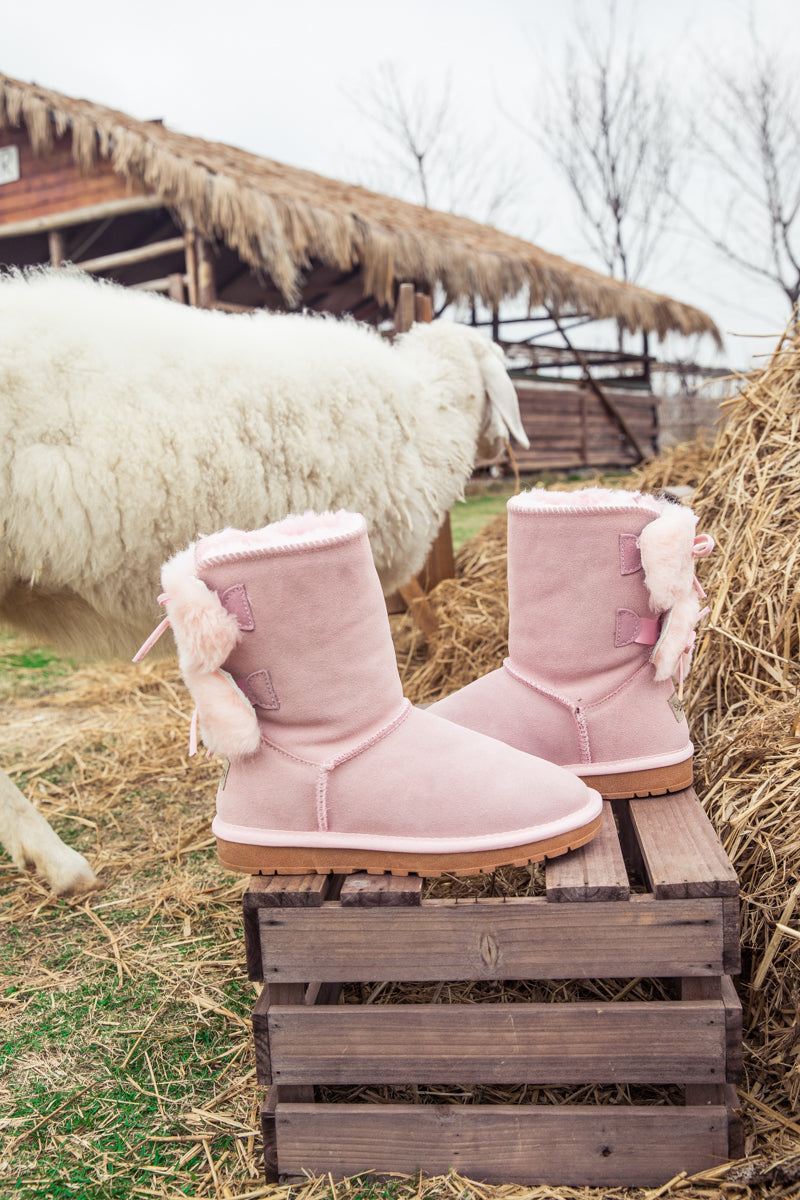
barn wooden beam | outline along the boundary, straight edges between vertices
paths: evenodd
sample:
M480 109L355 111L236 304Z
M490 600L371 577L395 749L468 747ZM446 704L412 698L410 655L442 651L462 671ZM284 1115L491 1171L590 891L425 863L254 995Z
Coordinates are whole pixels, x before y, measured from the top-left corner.
M251 313L260 309L256 306L242 304L229 301L219 300L215 300L207 307L233 314Z
M67 228L71 226L142 211L153 210L164 207L164 201L152 195L105 202L100 204L10 223L0 226L0 239L5 239Z
M95 273L152 260L161 257L178 252L183 251L185 245L183 235L127 250L101 256L93 259L80 261L74 264L82 270L91 273Z
M186 285L187 279L185 275L178 273L157 279L147 280L128 285L131 290L152 291L166 293L174 299L179 299L183 303L183 289Z
M323 307L328 308L328 303L332 298L336 298L345 288L349 289L352 284L358 282L361 276L361 267L340 276L327 285L310 294L303 293L303 304L307 307L312 308ZM313 281L309 279L307 283Z
M559 321L557 316L551 314L555 326L570 351L574 353L577 361L583 370L586 384L595 394L607 412L618 425L638 456L640 461L646 458L647 454L633 431L616 405L592 376L587 359L581 350L574 346Z

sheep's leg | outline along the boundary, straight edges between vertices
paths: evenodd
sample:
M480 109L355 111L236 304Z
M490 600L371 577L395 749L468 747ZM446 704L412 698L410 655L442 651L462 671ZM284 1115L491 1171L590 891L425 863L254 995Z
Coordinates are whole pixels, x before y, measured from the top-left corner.
M97 880L85 858L62 842L42 816L4 773L0 771L0 842L20 869L34 868L46 878L55 892L60 895L67 895L96 886Z

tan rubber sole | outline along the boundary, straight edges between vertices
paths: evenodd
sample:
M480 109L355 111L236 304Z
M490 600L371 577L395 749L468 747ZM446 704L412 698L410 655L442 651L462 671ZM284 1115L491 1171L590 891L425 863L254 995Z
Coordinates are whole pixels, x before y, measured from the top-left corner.
M602 817L598 817L582 827L557 837L506 849L468 853L430 854L370 851L328 848L290 848L248 845L217 839L218 856L222 865L229 869L254 874L348 874L365 870L368 874L419 875L425 877L437 877L443 874L463 876L489 872L501 866L520 866L558 856L584 845L593 838L600 828Z
M662 795L683 790L691 786L693 781L693 756L681 762L670 766L635 772L625 772L607 775L581 775L580 778L590 787L597 791L606 799L636 798Z

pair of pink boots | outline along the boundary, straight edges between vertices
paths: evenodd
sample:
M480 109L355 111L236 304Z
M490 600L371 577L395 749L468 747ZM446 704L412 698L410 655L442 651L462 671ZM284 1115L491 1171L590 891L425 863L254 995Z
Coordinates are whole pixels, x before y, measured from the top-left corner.
M201 539L163 566L165 607L206 747L229 760L220 786L213 829L223 865L251 873L369 872L470 874L559 855L590 840L601 826L602 798L665 792L691 783L692 743L670 677L687 663L699 610L692 560L708 544L694 536L695 519L690 510L634 493L588 490L575 493L530 492L509 502L510 655L503 667L423 712L412 707L402 694L384 601L361 515L343 512L286 519L252 533L228 530Z

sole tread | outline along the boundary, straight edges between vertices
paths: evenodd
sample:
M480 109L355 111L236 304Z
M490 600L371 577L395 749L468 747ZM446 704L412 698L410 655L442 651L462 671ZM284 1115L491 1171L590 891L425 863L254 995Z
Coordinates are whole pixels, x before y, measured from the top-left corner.
M654 797L682 791L693 785L693 756L680 762L670 766L635 772L622 772L605 775L580 775L585 784L597 791L607 800Z
M521 866L560 856L589 842L599 830L602 819L600 815L584 826L560 837L498 851L445 854L427 854L391 852L338 850L334 848L295 848L260 846L217 840L218 858L225 868L255 875L352 874L361 870L373 875L386 874L405 876L413 874L434 879L446 873L461 877L490 872L505 866Z

